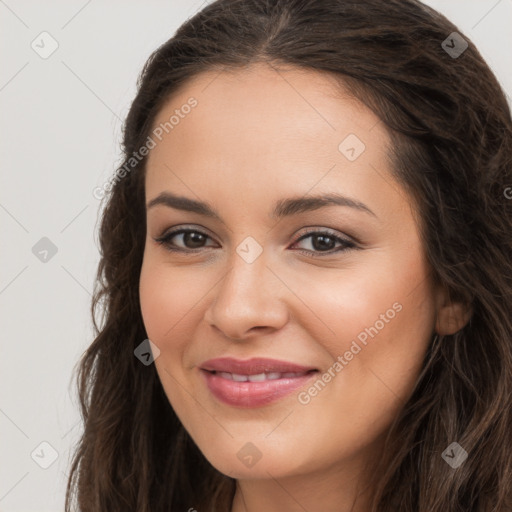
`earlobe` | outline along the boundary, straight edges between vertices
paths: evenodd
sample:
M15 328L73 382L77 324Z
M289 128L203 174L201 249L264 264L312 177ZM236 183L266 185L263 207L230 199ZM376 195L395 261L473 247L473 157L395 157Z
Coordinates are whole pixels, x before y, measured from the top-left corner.
M436 333L440 335L450 335L455 333L462 329L469 321L472 315L472 306L459 301L446 300L438 308L436 317L435 328Z

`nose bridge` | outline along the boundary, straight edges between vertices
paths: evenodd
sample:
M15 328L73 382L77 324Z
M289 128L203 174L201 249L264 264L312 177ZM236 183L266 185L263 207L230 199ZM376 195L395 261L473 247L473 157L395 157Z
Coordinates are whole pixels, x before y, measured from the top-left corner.
M277 328L281 327L287 318L286 308L280 299L279 284L273 274L267 267L267 259L263 251L254 258L254 251L249 259L247 255L255 248L242 242L233 253L229 261L230 269L215 289L214 297L208 308L205 317L209 324L214 325L228 336L234 338L242 339L252 327L266 327Z
M247 251L247 255L252 255L248 260L244 254L247 249L247 243L241 243L232 255L230 259L230 270L223 285L224 290L228 295L233 292L240 298L255 298L263 292L269 284L267 275L269 271L266 265L267 261L266 253L261 252L256 258L251 253L251 248ZM259 290L256 289L259 283Z
M266 257L262 252L254 261L250 262L238 253L239 247L237 251L233 253L229 261L230 267L229 271L225 278L221 282L219 286L217 298L218 303L222 302L234 312L237 307L255 307L267 297L269 293L269 276L270 272L266 266Z

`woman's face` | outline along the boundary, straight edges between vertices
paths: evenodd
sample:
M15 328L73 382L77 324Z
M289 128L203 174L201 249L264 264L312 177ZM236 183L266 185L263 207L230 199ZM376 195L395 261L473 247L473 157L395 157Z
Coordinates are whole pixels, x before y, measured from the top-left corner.
M398 410L409 397L434 329L440 296L432 286L410 200L404 189L393 179L388 154L389 137L382 123L366 107L337 90L328 76L294 68L276 70L262 63L236 72L209 72L198 76L170 100L158 114L154 128L167 122L166 130L159 129L147 161L146 194L147 211L147 235L140 281L141 308L148 337L161 351L154 364L170 404L204 455L218 470L235 478L275 478L338 469L359 467L375 450ZM193 233L173 235L164 245L154 240L185 227ZM272 359L255 364L242 364L254 358Z

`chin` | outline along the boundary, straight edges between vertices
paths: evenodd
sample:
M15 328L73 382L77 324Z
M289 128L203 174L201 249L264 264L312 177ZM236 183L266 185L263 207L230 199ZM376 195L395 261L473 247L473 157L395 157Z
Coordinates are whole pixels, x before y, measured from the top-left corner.
M274 447L269 447L263 442L253 442L246 440L242 441L234 441L231 447L217 447L213 450L200 450L212 466L225 475L237 479L262 479L287 477L307 472L305 468L310 465L304 460L298 462L296 449L288 453L275 451Z

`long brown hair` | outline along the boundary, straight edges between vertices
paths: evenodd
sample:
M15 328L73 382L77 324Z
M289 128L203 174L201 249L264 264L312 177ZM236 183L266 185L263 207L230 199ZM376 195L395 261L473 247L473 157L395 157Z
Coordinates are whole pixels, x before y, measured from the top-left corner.
M257 61L290 65L331 74L379 116L390 132L394 146L390 150L397 179L416 201L422 237L434 280L446 287L453 298L471 306L471 321L455 335L441 337L430 346L413 393L390 428L371 512L499 512L511 509L512 459L512 199L512 126L510 110L500 85L470 40L442 15L414 0L217 0L185 22L173 36L150 56L139 77L138 90L123 128L123 167L145 143L159 108L188 80L205 71L241 68ZM134 355L134 349L147 337L140 310L138 286L145 241L144 171L145 157L129 172L118 174L103 207L99 237L101 257L92 307L96 338L80 360L77 380L84 431L73 458L66 496L66 512L75 500L81 512L153 512L199 510L229 512L236 482L212 468L184 429L166 398L154 365L144 366ZM451 442L457 442L469 453L466 461L455 470L441 456ZM469 44L461 55L453 55L442 43L455 31ZM100 327L95 317L102 312Z

